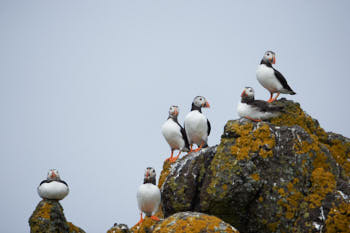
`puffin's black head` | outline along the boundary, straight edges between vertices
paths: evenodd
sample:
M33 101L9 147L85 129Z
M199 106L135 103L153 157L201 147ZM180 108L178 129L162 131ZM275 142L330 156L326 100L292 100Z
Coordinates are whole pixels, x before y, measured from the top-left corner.
M245 87L241 95L241 102L244 103L252 101L254 101L254 89L250 87Z
M48 171L47 180L60 180L60 176L57 169L51 169Z
M147 167L145 171L144 178L144 184L147 183L151 183L155 185L156 183L156 174L155 169L151 167Z
M179 107L174 105L170 107L169 112L169 118L171 118L176 119L179 113Z
M205 97L201 96L196 96L193 101L192 104L192 109L190 110L199 110L201 113L201 109L202 107L206 108L209 108L210 106L208 102Z
M276 61L275 54L273 51L266 51L262 59L263 61L268 63L271 64L275 64Z

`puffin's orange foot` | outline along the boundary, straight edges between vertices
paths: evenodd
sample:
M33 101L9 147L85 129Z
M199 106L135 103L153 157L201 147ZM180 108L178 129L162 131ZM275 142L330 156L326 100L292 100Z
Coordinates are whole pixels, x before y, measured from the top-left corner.
M161 220L156 216L152 216L150 217L152 220L159 221Z
M171 160L169 161L173 163L177 161L176 160L180 157L178 156L176 157L175 157Z
M261 122L261 120L259 119L254 119L250 117L246 116L245 117L245 118L255 122Z
M136 225L140 225L144 220L145 219L140 219L140 221L136 223Z
M268 103L272 103L274 100L275 99L271 99L267 100Z
M195 152L197 152L202 149L200 148L198 148L193 151Z

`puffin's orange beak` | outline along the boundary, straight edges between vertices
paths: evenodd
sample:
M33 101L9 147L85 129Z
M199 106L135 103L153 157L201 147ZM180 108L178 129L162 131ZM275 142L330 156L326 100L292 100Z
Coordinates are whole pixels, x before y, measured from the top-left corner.
M53 171L51 174L51 178L56 178L56 175Z
M206 102L204 107L206 108L210 108L210 106L208 102Z
M149 175L149 172L146 172L146 176L148 179Z
M241 93L241 97L246 96L245 90Z
M275 56L273 56L272 60L272 64L275 64L276 60Z
M176 108L175 110L175 114L177 117L178 113L178 110Z

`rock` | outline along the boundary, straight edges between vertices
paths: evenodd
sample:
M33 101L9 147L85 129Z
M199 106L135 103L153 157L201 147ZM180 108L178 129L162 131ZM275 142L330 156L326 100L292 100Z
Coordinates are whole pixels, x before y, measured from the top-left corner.
M146 216L141 224L133 226L130 230L135 233L151 233L153 230L156 224L159 222L152 219L151 218Z
M349 213L350 179L350 139L337 134L325 132L320 126L318 122L303 111L297 103L283 99L276 103L285 107L284 113L268 122L255 123L244 119L227 121L220 145L203 150L184 157L162 171L162 200L164 217L167 217L175 213L185 211L195 211L217 216L233 226L237 227L240 232L319 232L325 229L329 232L345 232L349 230L350 217Z
M86 232L69 222L67 222L63 212L63 209L59 202L54 200L41 200L35 210L31 216L29 220L30 229L31 229L30 233L59 233L63 232L76 233L84 233Z
M235 228L216 217L200 213L192 212L181 212L173 215L169 217L160 223L155 226L153 233L174 233L178 232L195 233L212 233L216 232L235 233L239 233Z
M107 232L108 233L130 233L130 231L127 225L125 224L119 224L115 223Z

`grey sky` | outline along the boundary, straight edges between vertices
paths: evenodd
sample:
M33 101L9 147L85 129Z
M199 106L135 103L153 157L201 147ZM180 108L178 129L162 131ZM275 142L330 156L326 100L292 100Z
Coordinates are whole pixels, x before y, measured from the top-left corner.
M137 222L139 217L136 201L136 190L141 182L145 167L154 165L159 175L164 159L168 157L170 150L160 132L161 125L166 119L169 106L173 104L180 105L180 122L189 110L193 97L197 95L205 95L211 106L210 110L204 110L212 125L212 133L209 138L209 145L218 144L226 120L237 118L236 108L243 86L255 87L257 98L267 100L270 94L256 81L255 71L265 50L276 51L276 68L282 72L298 95L285 97L298 101L307 112L318 119L325 129L350 136L349 113L349 82L350 1L281 1L205 1L201 0L151 1L146 0L116 1L0 1L0 181L2 186L0 194L0 232L29 232L28 219L40 199L36 192L37 184L44 179L49 168L58 168L61 176L70 186L71 192L62 202L67 219L89 232L104 232L115 222L131 225Z

